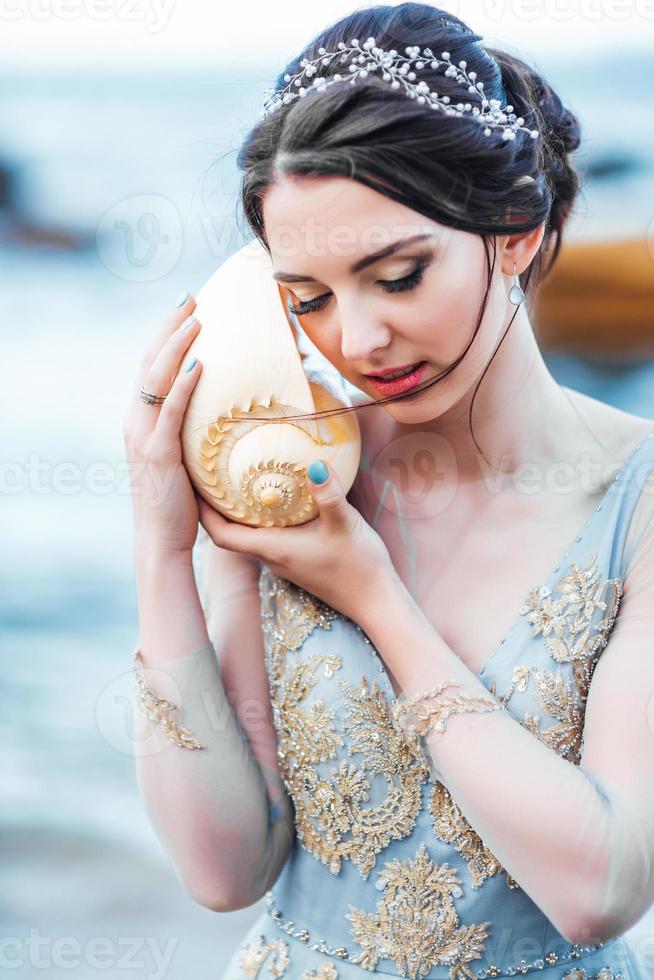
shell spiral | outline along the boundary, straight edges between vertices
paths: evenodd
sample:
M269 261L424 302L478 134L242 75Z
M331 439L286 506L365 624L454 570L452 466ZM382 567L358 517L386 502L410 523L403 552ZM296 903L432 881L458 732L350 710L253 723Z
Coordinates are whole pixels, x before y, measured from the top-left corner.
M333 443L316 433L316 422L312 420L276 421L273 419L297 414L291 406L273 401L269 406L253 404L249 411L220 418L208 425L200 450L199 459L205 495L222 513L234 520L256 526L284 526L302 523L316 517L317 509L309 488L305 467L316 457L334 460ZM270 422L261 422L262 413L270 418Z
M189 400L181 431L184 464L197 491L228 519L254 526L284 526L304 523L317 516L318 508L311 494L305 468L318 457L335 468L346 493L354 482L360 459L360 431L355 412L329 414L325 418L297 417L344 407L342 402L323 385L307 377L278 285L272 279L270 257L258 243L250 243L226 261L198 293L195 313L202 327L188 350L202 362L202 369Z

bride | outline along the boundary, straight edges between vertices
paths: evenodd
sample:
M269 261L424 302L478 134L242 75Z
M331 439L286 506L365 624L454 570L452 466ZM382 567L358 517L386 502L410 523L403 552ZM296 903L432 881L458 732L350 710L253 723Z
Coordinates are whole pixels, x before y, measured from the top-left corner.
M572 157L580 142L579 122L541 75L514 56L488 47L461 20L427 4L406 3L357 10L316 37L280 77L271 103L240 149L243 210L252 231L265 246L302 329L337 372L360 392L361 467L347 496L334 472L319 459L307 469L320 516L294 528L252 528L227 521L194 492L181 461L179 429L202 364L184 355L200 330L192 295L183 295L142 361L124 424L129 460L144 462L134 497L135 553L139 608L139 693L155 724L137 756L139 785L154 825L189 894L216 912L245 907L278 888L291 921L334 938L346 955L285 939L265 912L224 976L255 976L267 958L270 976L357 977L380 964L384 976L473 977L468 964L512 972L518 940L540 938L530 958L547 980L597 978L645 976L621 936L654 902L653 664L650 647L654 618L654 512L641 480L654 470L654 423L556 384L540 354L530 314L535 292L554 262L580 183ZM481 929L453 955L433 937L443 908L457 921L456 904L421 901L436 916L426 932L398 926L382 942L381 890L340 873L356 836L352 803L316 818L321 799L307 795L308 778L327 778L339 753L314 758L291 737L299 717L314 735L344 740L344 728L320 728L328 675L305 703L289 709L291 662L287 615L313 642L361 683L363 641L371 646L388 686L386 706L421 772L447 793L449 821L455 808L478 855L495 861L478 896L467 881L461 840L435 836L424 800L403 831L369 840L375 858L414 871L419 856L461 871L460 928ZM341 61L324 62L328 51L349 52L354 66L384 50L422 65L422 78L457 105L460 70L503 108L481 123L470 111L434 111L372 70L352 83L334 77ZM545 947L549 935L583 948L581 965L564 968ZM274 633L261 634L270 585L291 609L273 616ZM192 561L199 523L204 531L200 591ZM508 949L484 949L483 937L510 929ZM312 63L333 83L310 92ZM508 878L489 906L486 890L501 870ZM182 727L156 702L159 695L181 709ZM329 636L333 616L356 629ZM309 82L303 98L292 85L294 75ZM138 390L160 395L159 403L145 404ZM151 502L164 481L168 491L156 507ZM456 69L439 73L440 58Z

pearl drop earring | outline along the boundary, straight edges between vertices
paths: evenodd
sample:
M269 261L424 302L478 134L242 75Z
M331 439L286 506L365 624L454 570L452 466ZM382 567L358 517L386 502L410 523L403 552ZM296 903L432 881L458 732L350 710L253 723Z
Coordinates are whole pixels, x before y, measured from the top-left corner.
M516 273L516 265L513 263L514 284L509 293L509 301L514 305L518 306L523 302L525 295L519 281L519 277Z

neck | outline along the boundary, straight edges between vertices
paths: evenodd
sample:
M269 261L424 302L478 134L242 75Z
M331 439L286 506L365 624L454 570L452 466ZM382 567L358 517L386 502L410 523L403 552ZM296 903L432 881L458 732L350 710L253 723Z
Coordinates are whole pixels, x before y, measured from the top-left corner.
M422 431L441 436L455 455L458 476L461 481L472 482L481 479L490 467L511 474L527 461L542 462L573 457L582 423L565 393L549 372L536 342L524 304L519 309L508 332L496 352L475 393L482 367L475 374L464 396L435 417L426 419L420 416L417 403L413 412L416 422L399 421L388 414L384 423L380 416L379 423L385 426L384 443L402 436ZM461 373L468 362L466 357L442 383L442 397L461 384ZM437 384L425 394L425 401L439 388ZM480 449L474 444L471 428ZM467 357L477 348L474 343Z

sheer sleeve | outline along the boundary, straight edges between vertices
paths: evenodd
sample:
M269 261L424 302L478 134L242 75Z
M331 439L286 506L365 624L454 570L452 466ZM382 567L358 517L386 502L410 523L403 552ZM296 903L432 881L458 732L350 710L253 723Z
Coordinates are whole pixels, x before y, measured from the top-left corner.
M214 567L207 553L214 543L202 542L208 549L197 560L201 599L206 615L209 641L189 655L143 668L143 677L152 691L179 707L179 722L203 748L180 747L155 723L135 745L138 784L150 821L186 889L200 903L221 912L254 904L275 881L288 856L294 833L292 805L279 776L273 730L268 718L258 601L253 575L243 563L231 562L229 578L216 581Z
M591 682L586 709L582 766L588 775L602 785L607 792L612 832L607 838L607 859L599 915L611 922L611 931L617 934L636 922L654 904L654 506L653 485L650 479L641 493L631 518L622 558L623 593L610 639L598 662Z
M398 702L444 687L442 716L454 705L441 730L430 727L420 741L432 773L448 790L453 800L484 845L570 942L606 942L636 923L654 902L654 528L652 495L645 493L637 501L620 565L624 590L607 644L594 665L582 720L576 720L576 703L563 678L558 689L555 668L540 692L553 699L553 707L569 704L569 713L553 711L559 717L548 739L535 718L514 716L509 710L501 710L501 691L495 695L466 667L422 614L406 590L388 590L368 617L366 631L398 681ZM573 763L561 751L582 725L581 746Z

